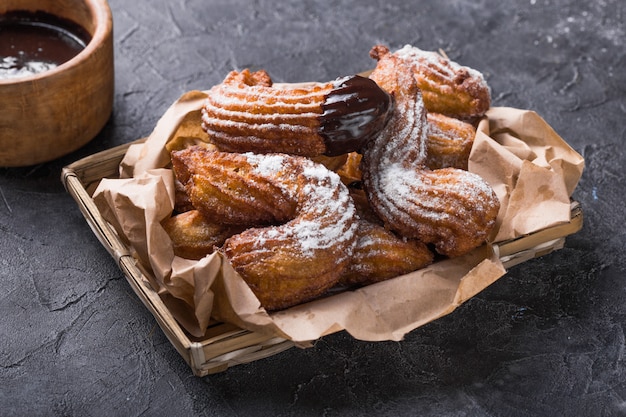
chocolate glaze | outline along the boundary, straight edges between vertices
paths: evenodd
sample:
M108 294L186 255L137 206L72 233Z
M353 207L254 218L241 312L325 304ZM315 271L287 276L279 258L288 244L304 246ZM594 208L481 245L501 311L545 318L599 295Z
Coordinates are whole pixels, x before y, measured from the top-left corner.
M357 75L339 79L335 81L336 86L327 96L322 106L323 112L320 118L320 134L324 139L327 150L325 154L329 156L334 156L358 150L364 146L369 140L380 132L385 125L393 105L391 96L383 90L371 79Z
M14 78L26 76L49 70L71 59L84 49L91 37L86 30L74 22L43 12L15 11L0 15L0 79Z

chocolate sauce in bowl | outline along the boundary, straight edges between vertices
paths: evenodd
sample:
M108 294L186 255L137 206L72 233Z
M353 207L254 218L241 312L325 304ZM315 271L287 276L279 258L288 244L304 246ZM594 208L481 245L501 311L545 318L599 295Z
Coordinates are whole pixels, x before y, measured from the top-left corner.
M86 47L91 38L87 31L76 23L55 16L47 13L39 12L16 11L0 15L0 80L18 78L37 74L54 68L70 60Z

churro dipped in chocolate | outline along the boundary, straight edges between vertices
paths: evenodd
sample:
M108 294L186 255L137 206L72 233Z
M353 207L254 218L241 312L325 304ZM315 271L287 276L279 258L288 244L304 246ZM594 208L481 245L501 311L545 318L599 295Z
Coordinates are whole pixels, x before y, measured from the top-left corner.
M387 115L392 105L389 95L377 86L373 80L355 75L324 83L284 84L275 87L266 71L251 71L231 72L222 83L210 89L203 110L203 126L210 139L221 151L267 153L277 152L312 157L320 155L338 155L359 149L382 129L387 119Z

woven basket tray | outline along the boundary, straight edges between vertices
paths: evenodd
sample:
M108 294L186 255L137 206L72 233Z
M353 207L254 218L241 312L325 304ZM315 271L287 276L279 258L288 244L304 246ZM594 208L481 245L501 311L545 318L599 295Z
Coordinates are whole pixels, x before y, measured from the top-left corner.
M161 328L172 344L189 365L195 375L202 376L223 371L231 366L250 362L273 355L294 346L293 342L277 337L271 337L248 331L226 323L212 322L203 338L199 339L191 336L182 329L150 284L150 281L131 254L130 248L125 245L111 226L104 220L92 199L92 195L102 178L117 178L119 165L130 144L126 144L86 157L62 169L62 181L67 191L74 198L91 229L102 244L116 261L136 294L153 315ZM572 202L570 222L552 227L509 241L493 245L506 269L530 259L542 256L563 247L566 236L575 233L581 229L583 221L582 209L577 202Z

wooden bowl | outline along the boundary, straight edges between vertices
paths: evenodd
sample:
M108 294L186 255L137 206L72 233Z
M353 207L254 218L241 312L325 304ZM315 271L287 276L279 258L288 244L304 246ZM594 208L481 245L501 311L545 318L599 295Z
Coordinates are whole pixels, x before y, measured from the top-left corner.
M106 0L1 0L0 5L0 15L17 11L44 12L65 20L71 21L85 29L91 36L89 44L73 58L57 67L41 73L13 79L0 79L0 166L25 166L49 161L74 151L94 138L109 119L113 106L114 84L113 27L111 11Z

